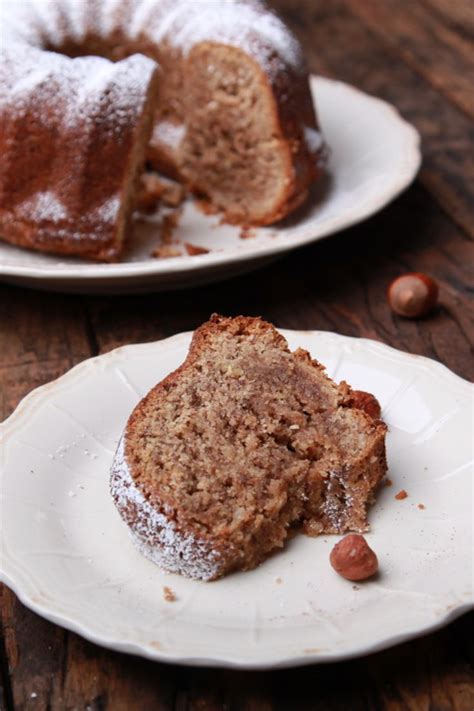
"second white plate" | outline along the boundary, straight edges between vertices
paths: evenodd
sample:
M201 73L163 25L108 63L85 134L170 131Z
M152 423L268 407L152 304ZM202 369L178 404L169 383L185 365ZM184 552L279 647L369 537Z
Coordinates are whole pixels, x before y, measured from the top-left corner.
M321 77L311 77L311 85L324 135L331 151L328 169L329 174L303 208L287 220L273 226L257 229L253 238L241 239L239 228L219 224L219 216L204 216L189 199L176 234L183 248L184 242L208 248L210 253L199 256L183 256L166 259L155 259L149 255L159 242L159 228L156 221L136 222L130 246L122 262L115 264L97 264L19 249L0 241L0 280L40 288L76 292L132 292L181 288L224 278L256 268L279 254L335 233L367 218L382 208L411 183L420 166L419 134L411 125L404 121L393 107L346 84Z
M389 429L387 444L391 487L383 487L370 516L372 531L367 537L380 560L380 576L356 587L339 577L329 565L329 553L338 537L307 538L301 535L254 571L234 574L210 584L166 574L136 551L109 495L109 470L115 448L130 411L147 390L183 361L191 338L187 333L156 343L127 346L82 363L58 380L31 393L2 427L0 576L31 609L99 644L159 660L193 664L263 668L337 660L381 649L444 624L470 607L473 599L472 538L472 387L436 362L405 354L378 343L319 332L282 331L293 348L304 347L327 366L330 375L377 394ZM164 600L163 587L168 585L177 595L175 603ZM403 501L394 498L401 488L409 493Z

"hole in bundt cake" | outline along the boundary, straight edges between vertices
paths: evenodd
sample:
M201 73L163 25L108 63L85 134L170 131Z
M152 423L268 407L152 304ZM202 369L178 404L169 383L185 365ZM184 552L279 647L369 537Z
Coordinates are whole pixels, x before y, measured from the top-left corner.
M204 197L229 221L246 225L272 224L286 216L305 200L309 187L320 174L321 146L308 145L306 128L318 136L308 77L299 46L284 25L257 0L251 3L234 0L218 5L210 0L178 0L172 3L127 2L97 3L93 0L36 2L9 3L2 19L2 55L0 59L0 81L4 90L0 114L0 151L5 168L0 185L0 236L11 242L40 250L80 255L105 261L119 257L134 203L135 188L146 157L149 165ZM31 153L22 152L22 187L13 175L18 167L18 135ZM84 185L84 172L91 184ZM31 199L23 199L26 188Z

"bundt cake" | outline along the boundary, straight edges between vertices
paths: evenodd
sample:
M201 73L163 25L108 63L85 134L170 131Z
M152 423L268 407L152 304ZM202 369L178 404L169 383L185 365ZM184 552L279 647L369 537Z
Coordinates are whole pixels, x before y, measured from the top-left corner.
M155 387L138 404L128 420L111 469L111 494L139 549L163 569L210 581L236 569L252 569L283 544L292 531L301 530L310 535L368 530L367 509L386 470L385 447L386 427L380 419L380 409L373 395L352 390L346 383L335 384L325 373L323 367L300 348L292 354L286 342L273 326L257 318L226 318L215 315L195 332L188 356L182 366Z
M284 24L257 0L25 0L3 3L0 72L0 238L34 249L104 260L118 259L134 201L135 187L146 156L153 167L184 182L189 189L207 198L230 222L265 225L281 219L304 201L311 183L319 176L322 148L301 49Z

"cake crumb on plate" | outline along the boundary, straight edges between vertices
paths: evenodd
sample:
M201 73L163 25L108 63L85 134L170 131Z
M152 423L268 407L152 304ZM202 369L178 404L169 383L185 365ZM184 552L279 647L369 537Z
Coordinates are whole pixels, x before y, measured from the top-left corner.
M246 239L253 238L257 236L255 229L249 226L243 226L241 227L239 235L240 239Z
M162 259L175 257L182 256L181 251L175 247L165 244L166 245L161 245L152 251L151 256L157 258Z
M185 243L185 248L188 255L193 256L201 255L209 253L210 250L204 247L203 247L189 243Z
M164 586L163 589L163 593L164 599L168 602L173 602L177 600L177 597L174 591L168 586Z

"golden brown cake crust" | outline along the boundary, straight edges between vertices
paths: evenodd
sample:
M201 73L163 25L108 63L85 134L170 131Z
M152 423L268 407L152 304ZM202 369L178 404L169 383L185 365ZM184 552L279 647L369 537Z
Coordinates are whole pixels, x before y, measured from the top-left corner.
M345 382L338 386L324 373L324 368L301 349L292 354L280 333L261 319L242 317L230 319L215 315L195 333L186 361L142 399L129 418L112 470L111 491L120 514L128 524L141 551L165 569L204 579L213 579L235 569L249 569L259 564L274 550L282 546L294 526L311 535L367 530L367 509L386 470L384 423L352 405L352 391Z
M8 44L2 51L0 67L0 235L7 242L36 250L77 256L104 261L113 261L120 256L134 199L136 182L144 163L146 146L151 130L159 79L156 64L144 57L133 56L115 64L98 57L72 59L58 54L43 52L33 47L13 52Z
M101 3L91 0L73 3L56 0L46 3L10 3L3 16L0 65L0 238L19 246L111 262L120 256L134 202L135 186L149 138L153 110L156 118L148 156L156 167L182 180L198 194L207 195L228 221L243 224L268 224L283 218L305 200L310 186L320 176L323 151L300 47L285 25L258 0L230 0L216 10L216 4L207 0L173 0ZM235 123L231 107L234 79L244 67L265 115L259 127L255 119L252 131L228 132L228 125ZM189 101L196 88L194 68L200 61L206 71L215 68L218 84L201 82L201 94ZM212 85L214 93L206 105L206 115L193 123L193 112ZM237 115L243 123L253 114L251 103ZM160 89L157 93L156 70L151 60L161 65ZM213 101L218 107L219 122L212 113ZM195 160L204 145L204 154Z

